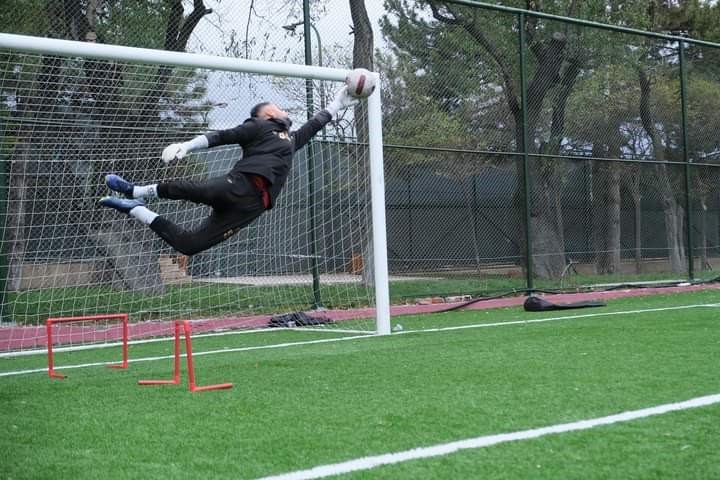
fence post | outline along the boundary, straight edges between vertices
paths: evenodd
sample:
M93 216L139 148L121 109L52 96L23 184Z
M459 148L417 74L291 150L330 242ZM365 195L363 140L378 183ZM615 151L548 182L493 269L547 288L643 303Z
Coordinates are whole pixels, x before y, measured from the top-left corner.
M0 233L0 323L12 321L11 313L6 305L7 288L9 272L9 254L8 231L7 227L8 223L8 219L10 159L0 159L0 217L3 227ZM3 125L3 131L9 127Z
M688 276L690 281L694 280L694 251L693 246L692 223L691 173L690 159L688 143L687 112L687 89L685 59L684 46L682 39L679 43L680 92L681 94L681 117L682 131L683 153L685 184L686 235L688 263Z
M317 210L316 206L315 179L315 140L311 139L306 146L307 158L308 180L309 237L311 252L311 259L310 257L312 279L313 301L312 309L319 309L323 308L320 286L320 276L318 262L319 248L316 227L316 218ZM312 65L312 58L311 47L309 1L303 0L303 12L304 52L306 65ZM310 120L314 114L313 107L314 103L313 94L313 85L311 79L305 79L306 87L307 119Z
M522 122L523 186L524 192L524 210L526 249L526 278L527 288L530 293L534 290L533 269L533 261L531 240L532 236L531 227L531 207L529 173L528 129L527 100L527 79L525 51L525 43L526 43L524 26L525 20L525 13L521 11L518 15L519 49L520 75Z

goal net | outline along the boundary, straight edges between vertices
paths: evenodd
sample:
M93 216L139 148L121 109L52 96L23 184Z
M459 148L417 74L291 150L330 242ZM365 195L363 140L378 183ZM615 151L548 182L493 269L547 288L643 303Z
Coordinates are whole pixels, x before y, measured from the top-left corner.
M0 352L45 348L44 323L48 318L118 313L130 314L129 342L171 335L174 320L193 320L193 333L267 329L270 343L279 331L301 335L387 333L389 328L385 250L379 92L333 119L308 147L296 153L290 177L274 208L224 243L189 258L172 250L145 226L115 211L98 207L97 199L109 193L104 183L105 174L116 173L139 184L179 179L202 179L226 174L243 153L239 146L202 150L166 167L159 157L164 147L208 131L229 128L242 123L253 105L266 100L287 108L296 129L327 103L347 72L342 70L250 61L0 34L0 160L0 197L3 207L0 264ZM186 202L156 200L150 207L190 231L208 215L209 208ZM72 344L92 342L93 338L73 338Z

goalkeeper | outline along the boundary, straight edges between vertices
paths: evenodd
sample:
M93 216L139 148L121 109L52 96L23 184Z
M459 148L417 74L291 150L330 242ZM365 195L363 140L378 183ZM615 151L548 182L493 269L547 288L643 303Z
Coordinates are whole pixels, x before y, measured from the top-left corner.
M192 151L221 145L236 144L243 148L243 156L225 176L199 181L179 181L139 186L115 174L106 175L106 184L112 190L127 197L109 196L101 198L100 204L127 214L145 224L170 245L182 254L191 255L201 252L227 239L249 224L273 206L281 192L290 170L294 153L301 148L341 110L358 102L349 95L345 86L336 92L334 100L330 104L297 130L290 133L291 122L286 112L271 102L261 103L252 108L249 120L234 128L206 133L184 143L171 144L162 151L162 159L166 163L182 158ZM186 200L212 207L210 215L193 231L187 231L147 208L143 200L155 198Z

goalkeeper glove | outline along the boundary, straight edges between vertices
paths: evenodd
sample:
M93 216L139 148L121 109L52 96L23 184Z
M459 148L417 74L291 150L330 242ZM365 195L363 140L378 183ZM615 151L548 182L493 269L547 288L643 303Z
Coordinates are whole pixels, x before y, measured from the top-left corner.
M183 158L190 152L203 148L207 148L209 144L206 135L201 135L189 141L182 143L175 143L168 146L162 151L162 160L167 164L176 159L178 160Z
M335 97L331 103L325 108L333 117L341 110L349 107L359 103L359 99L352 97L348 94L347 88L345 84L335 92Z

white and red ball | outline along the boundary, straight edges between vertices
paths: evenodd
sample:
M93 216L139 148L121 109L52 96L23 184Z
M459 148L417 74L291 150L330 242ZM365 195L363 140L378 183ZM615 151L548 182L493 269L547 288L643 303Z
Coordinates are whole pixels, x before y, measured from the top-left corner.
M348 90L349 95L356 98L366 98L372 94L376 87L375 76L369 71L362 68L358 68L349 72L345 80Z

